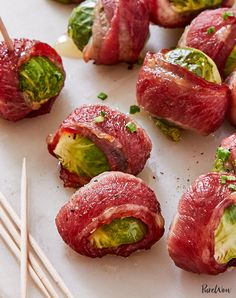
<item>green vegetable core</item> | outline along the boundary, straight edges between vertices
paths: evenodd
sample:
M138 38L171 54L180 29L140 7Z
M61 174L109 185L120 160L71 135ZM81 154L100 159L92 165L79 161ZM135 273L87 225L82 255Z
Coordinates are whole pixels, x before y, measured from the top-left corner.
M71 133L63 133L54 151L55 154L61 162L62 166L72 173L74 173L78 175L92 178L103 172L111 170L106 157L102 151L89 139L80 135Z
M73 40L77 47L82 51L84 48L88 43L92 35L92 28L94 20L95 15L94 12L95 7L97 3L97 0L88 0L83 2L77 7L73 10L71 15L69 19L68 30L68 34Z
M220 222L214 234L215 238L215 254L214 256L216 261L221 264L225 264L236 257L236 205L231 205L231 206L225 209L223 215L220 220Z
M225 76L227 76L236 69L236 46L234 46L233 50L231 52L226 61L225 68Z
M208 81L215 83L221 83L221 78L218 70L215 64L212 59L202 52L198 50L191 48L176 48L176 49L169 51L166 55L167 62L168 61L172 63L177 64L187 69L192 72L198 76L203 78Z
M94 232L93 232L89 238L91 245L101 249L102 248L110 248L117 247L124 244L130 244L135 243L143 239L147 232L147 226L140 220L136 218L132 217L128 217L122 218L115 219L109 224L104 224Z
M65 77L62 71L53 63L47 58L42 56L38 56L30 59L25 63L21 65L19 75L19 87L20 91L24 94L26 101L34 107L32 108L39 108L41 104L45 102L49 99L55 96L59 93L63 86Z
M179 13L187 13L194 12L205 9L220 6L220 5L222 2L222 0L170 0L170 4L171 3L174 10Z

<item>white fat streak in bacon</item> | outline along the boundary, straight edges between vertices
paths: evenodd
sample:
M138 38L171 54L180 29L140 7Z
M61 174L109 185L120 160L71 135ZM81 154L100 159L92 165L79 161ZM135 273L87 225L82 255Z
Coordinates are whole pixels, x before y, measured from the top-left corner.
M122 205L108 208L101 214L97 217L92 219L92 223L86 227L84 231L83 232L84 235L88 233L88 231L91 235L97 228L97 224L102 222L106 223L110 223L109 219L115 214L119 215L121 213L129 211L133 211L137 212L137 210L140 214L144 214L147 213L153 217L154 218L158 228L162 229L164 225L164 220L160 212L156 213L152 212L146 207L135 204L124 204ZM93 226L92 230L91 226ZM82 235L78 235L79 237ZM132 212L131 215L129 216L132 216Z
M215 31L215 36L217 37L219 41L224 42L226 41L231 32L231 25L226 25L228 26L223 26L221 29L216 32Z

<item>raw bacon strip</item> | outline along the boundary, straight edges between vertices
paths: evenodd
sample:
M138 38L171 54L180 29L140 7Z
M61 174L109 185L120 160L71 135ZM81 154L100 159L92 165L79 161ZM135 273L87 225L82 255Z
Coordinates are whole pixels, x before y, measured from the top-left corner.
M146 0L147 4L149 7L150 15L150 19L154 24L168 28L175 28L184 27L189 24L194 17L198 15L200 11L186 12L180 13L174 10L173 6L169 0ZM231 0L223 0L221 6L226 7L232 7L235 1Z
M98 0L95 10L95 18L92 30L92 36L89 43L88 43L83 52L85 61L93 60L97 64L115 64L121 62L133 63L137 60L147 38L149 30L149 16L147 6L140 0L136 1L130 0L121 0L117 1L113 0Z
M165 59L165 54L168 50L163 50L157 54L147 53L143 66L140 71L137 83L137 100L140 105L153 116L165 119L173 123L182 128L192 130L203 135L207 135L213 132L221 125L224 119L226 111L230 92L228 87L224 85L220 85L209 82L178 65L170 63Z
M222 215L225 209L233 204L236 204L236 193L231 191L228 186L233 183L236 187L236 181L227 181L221 182L221 177L222 173L208 173L208 174L200 176L183 195L179 202L178 211L170 228L168 239L168 248L169 254L177 266L185 270L197 273L202 273L215 275L222 272L226 271L229 266L235 266L235 262L232 261L226 264L219 264L214 257L215 250L214 245L214 233L218 226Z
M213 59L222 75L224 75L224 70L226 61L236 43L236 9L234 8L229 9L225 8L220 8L213 10L208 10L203 12L192 21L190 25L186 28L184 33L181 39L180 38L179 46L184 47L192 47L198 49L202 51L206 54ZM233 15L232 17L231 12Z
M52 98L42 105L38 110L34 110L28 105L19 89L19 79L18 75L22 64L28 61L31 57L42 56L47 57L52 62L65 74L62 64L62 61L60 57L53 48L46 44L35 40L21 39L13 39L14 51L10 52L4 41L0 42L0 112L0 116L5 119L13 121L19 120L25 117L32 117L50 112L51 107L57 96Z
M80 189L74 194L69 202L61 208L56 218L56 224L59 232L64 241L73 249L80 254L92 257L101 257L107 254L114 254L126 257L136 250L143 249L148 249L161 238L164 232L164 221L161 214L160 205L154 193L142 180L131 175L118 172L107 172L96 177L88 184ZM120 218L132 217L140 220L147 225L147 232L143 239L138 242L130 244L124 244L117 247L109 248L97 248L90 243L89 236L102 225L111 223L112 220Z
M146 132L126 115L105 105L84 105L72 112L63 122L54 136L50 135L48 138L48 149L51 154L55 156L54 151L63 133L67 132L81 135L87 137L93 142L103 151L107 158L111 171L121 171L136 175L141 172L148 158L149 158L152 146L151 142ZM61 167L61 178L64 182L64 186L77 187L86 184L91 178L76 175ZM126 128L126 124L130 122L134 123L136 127L136 131L132 133ZM95 123L95 118L100 115L101 111L105 114L104 121L99 123Z

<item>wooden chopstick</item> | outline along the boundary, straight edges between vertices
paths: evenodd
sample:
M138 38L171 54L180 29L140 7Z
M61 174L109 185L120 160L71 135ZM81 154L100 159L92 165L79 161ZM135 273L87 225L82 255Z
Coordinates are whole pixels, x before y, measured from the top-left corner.
M5 42L9 51L13 51L14 50L14 46L12 40L11 40L4 24L1 17L0 18L0 30L4 39Z
M21 298L27 298L27 290L28 268L28 238L27 217L27 188L26 167L26 160L24 157L22 165L21 186L21 239L20 243L21 259L20 273L21 281Z
M74 298L74 297L69 290L62 279L57 272L37 243L30 233L29 236L29 242L31 246L34 250L37 256L41 261L44 265L46 269L61 290L67 298ZM12 208L8 201L1 192L0 195L0 203L5 210L6 210L9 215L9 216L16 226L20 229L21 222L19 217L18 216Z
M0 222L0 236L4 241L15 256L16 257L19 262L21 258L20 255L20 250L10 236L4 226ZM46 298L51 298L51 297L48 293L37 274L35 272L29 264L29 271L30 275L35 283L39 288Z
M39 278L40 279L40 283L42 282L47 291L50 295L50 297L54 298L58 298L59 297L56 291L41 268L36 258L33 253L29 250L29 258L31 266ZM20 246L20 235L15 226L9 217L7 213L2 207L0 204L0 217L4 223L9 233L15 242L18 247L17 246L18 250Z

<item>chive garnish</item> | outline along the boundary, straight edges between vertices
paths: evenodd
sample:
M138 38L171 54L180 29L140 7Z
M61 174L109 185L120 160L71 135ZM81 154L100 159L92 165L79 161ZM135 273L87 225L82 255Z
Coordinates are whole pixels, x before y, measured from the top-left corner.
M136 105L131 105L130 108L129 114L134 114L138 112L140 112L140 107Z
M215 28L213 25L211 28L210 26L207 30L207 33L210 34L214 33L215 32Z
M105 100L108 96L106 93L102 92L101 92L97 95L97 99L98 98L102 100Z
M234 13L230 11L226 12L225 11L222 15L222 17L225 21L226 19L227 21L228 17L233 17L234 15Z
M236 181L236 177L234 176L221 175L220 178L221 185L222 184L226 184L227 181Z
M131 122L128 122L125 126L127 130L131 132L131 133L135 133L137 130L137 128L135 124Z

